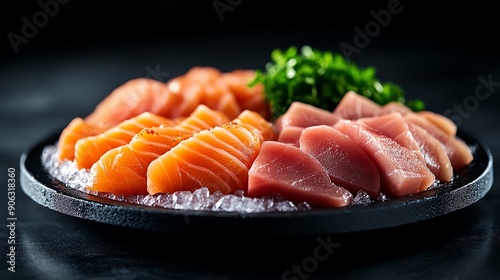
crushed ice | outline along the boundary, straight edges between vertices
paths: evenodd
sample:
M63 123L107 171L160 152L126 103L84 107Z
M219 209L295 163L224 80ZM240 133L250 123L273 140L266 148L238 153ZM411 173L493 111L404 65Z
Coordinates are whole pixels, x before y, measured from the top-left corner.
M353 199L352 204L356 205L359 204L368 204L372 202L372 201L369 195L365 192L361 190L359 191L358 191L356 195Z
M167 208L172 209L218 211L250 213L262 212L283 211L295 211L313 209L310 205L304 202L297 205L277 195L271 197L257 198L252 198L246 197L242 191L237 191L233 194L229 194L225 195L219 192L210 193L207 188L201 188L192 192L188 191L180 191L170 194L144 195L132 195L128 196L118 195L87 190L86 188L90 175L90 171L83 169L78 169L74 161L67 161L59 162L57 156L57 146L50 145L45 147L41 155L42 163L49 174L69 187L73 188L86 193L106 198L111 200L122 201L135 204Z

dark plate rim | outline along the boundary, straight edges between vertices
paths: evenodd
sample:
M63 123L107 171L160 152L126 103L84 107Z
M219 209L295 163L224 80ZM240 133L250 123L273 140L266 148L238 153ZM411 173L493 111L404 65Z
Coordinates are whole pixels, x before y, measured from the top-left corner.
M32 200L45 207L64 214L93 221L127 227L156 231L201 233L205 232L230 233L240 233L284 235L337 233L363 231L397 226L441 216L466 207L476 202L486 195L493 183L493 155L486 145L460 129L456 135L461 138L473 149L475 160L457 175L462 179L460 183L433 189L410 196L365 204L329 209L314 209L306 211L247 213L170 209L135 204L107 199L102 197L84 193L66 186L54 179L43 169L40 158L43 147L55 143L61 131L52 134L22 154L20 159L21 179L21 188ZM217 227L211 226L216 223Z

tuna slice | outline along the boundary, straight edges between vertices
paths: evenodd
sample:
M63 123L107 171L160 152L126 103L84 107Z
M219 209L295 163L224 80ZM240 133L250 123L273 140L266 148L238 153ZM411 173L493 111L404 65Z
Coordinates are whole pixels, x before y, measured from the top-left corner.
M300 137L300 149L317 159L323 166L333 182L338 185L345 188L355 195L359 191L363 191L369 194L373 198L377 198L380 193L380 177L376 166L366 153L345 134L330 126L323 125L305 128Z
M303 127L303 128L316 125L332 125L336 123L340 118L328 111L305 103L294 101L290 106L286 112L276 120L275 124L278 131L280 132L283 127L292 126Z
M445 132L439 127L422 116L417 114L410 114L405 116L405 118L408 122L419 126L426 130L430 134L440 141L444 146L451 163L453 170L458 170L470 164L473 160L473 156L469 148L466 143L462 140Z
M421 150L426 162L427 167L433 172L438 180L445 182L447 182L451 180L453 173L453 171L450 160L446 152L444 145L438 140L424 129L415 124L409 123L409 127L414 137L419 144Z
M339 103L333 112L333 114L343 119L354 120L359 118L376 116L381 114L382 106L373 101L368 98L358 94L352 91L348 91L344 96Z
M300 145L299 141L301 134L304 129L305 128L294 126L286 126L288 127L284 127L279 135L278 140L278 142L280 142L295 145L293 146L299 147Z
M400 102L395 102L395 101L386 104L382 106L382 110L380 111L380 115L383 115L397 112L403 115L414 112L411 109L402 103Z
M248 191L247 195L250 197L257 197L270 196L279 194L285 198L296 203L305 202L309 203L312 207L342 207L351 203L353 198L352 194L347 190L332 183L328 175L319 161L296 147L291 145L275 141L265 141L262 145L259 153L249 171L248 186Z
M377 133L361 124L355 121L345 120L341 120L333 127L346 134L358 145L363 149L374 162L378 169L381 177L381 191L389 196L403 196L417 193L425 190L435 182L435 176L418 156L409 149L402 146L392 139L382 134Z
M421 111L416 113L421 116L422 116L427 120L435 125L448 134L452 136L456 136L457 130L457 126L450 119L443 115L438 114L430 111Z
M421 151L419 145L409 129L408 125L406 121L400 113L395 112L389 114L373 117L363 118L356 120L374 129L384 135L391 138L404 147L410 149L416 156L420 158L422 162L425 162L424 156Z

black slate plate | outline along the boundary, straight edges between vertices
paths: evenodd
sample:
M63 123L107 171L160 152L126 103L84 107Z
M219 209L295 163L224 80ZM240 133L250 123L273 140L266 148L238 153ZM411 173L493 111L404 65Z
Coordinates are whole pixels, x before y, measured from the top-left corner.
M41 154L45 146L53 144L59 138L59 133L51 136L23 154L20 159L21 175L21 189L34 201L50 209L72 216L99 222L133 228L165 232L203 234L207 233L218 234L298 235L344 233L392 227L424 220L443 215L466 207L483 198L490 189L493 182L493 161L492 154L486 146L472 137L459 131L458 135L470 146L474 154L474 160L469 166L458 173L458 178L450 185L437 188L410 196L362 205L355 205L334 209L318 209L290 212L240 213L168 209L138 205L125 202L116 201L84 193L66 186L53 178L44 169L41 162Z

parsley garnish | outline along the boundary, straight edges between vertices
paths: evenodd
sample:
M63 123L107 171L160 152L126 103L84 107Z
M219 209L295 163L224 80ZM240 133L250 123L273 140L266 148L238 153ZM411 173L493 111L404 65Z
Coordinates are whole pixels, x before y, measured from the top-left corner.
M306 103L328 110L333 111L344 95L350 90L367 97L381 105L394 101L401 102L415 111L424 110L425 104L420 100L405 101L404 90L398 85L388 82L381 83L375 76L377 70L373 67L360 68L353 63L348 61L340 54L327 51L322 51L305 46L300 49L300 54L296 47L292 46L285 50L275 49L271 55L272 61L266 65L266 71L257 70L255 78L251 81L250 86L260 83L264 85L266 97L271 106L273 117L276 118L285 113L292 102L299 101Z

